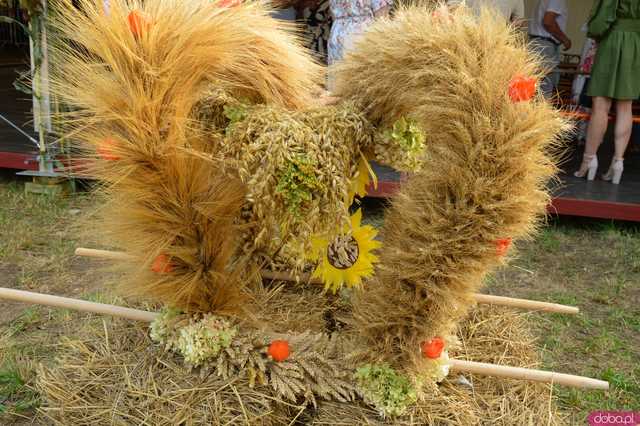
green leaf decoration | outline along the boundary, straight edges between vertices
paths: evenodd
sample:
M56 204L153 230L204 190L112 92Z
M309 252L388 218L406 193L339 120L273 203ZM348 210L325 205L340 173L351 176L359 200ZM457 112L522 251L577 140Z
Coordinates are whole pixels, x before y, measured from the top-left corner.
M324 190L324 185L319 182L315 173L317 166L316 162L303 156L297 156L288 162L284 171L280 174L275 192L282 196L290 213L297 217L300 216L304 204L312 200L314 192Z
M226 131L227 136L232 130L234 125L244 120L247 116L248 112L247 113L248 108L246 104L242 103L237 104L233 104L231 105L227 104L223 106L223 114L229 121L225 133Z

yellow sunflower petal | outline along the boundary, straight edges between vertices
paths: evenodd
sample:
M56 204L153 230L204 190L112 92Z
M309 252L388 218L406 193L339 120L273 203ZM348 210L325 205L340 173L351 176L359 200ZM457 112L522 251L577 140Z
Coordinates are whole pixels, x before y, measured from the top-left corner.
M360 228L362 216L362 211L363 210L359 209L351 216L351 222L352 228L354 233Z
M325 238L318 238L313 240L313 246L320 249L317 253L317 257L318 265L313 274L313 278L320 278L325 285L325 289L336 292L343 286L351 287L360 285L363 279L374 274L374 264L378 262L378 258L372 251L382 246L381 242L374 239L378 232L373 226L369 225L361 226L362 216L362 212L359 208L351 217L351 229L345 228L345 235L351 235L357 246L357 251L358 255L354 262L351 266L344 268L338 268L332 264L332 259L329 259L328 252L330 245L334 243Z
M374 188L377 188L378 180L369 162L365 156L362 153L358 165L358 169L356 175L352 181L349 189L348 200L347 199L349 205L352 203L356 195L363 197L367 195L367 186L373 181Z

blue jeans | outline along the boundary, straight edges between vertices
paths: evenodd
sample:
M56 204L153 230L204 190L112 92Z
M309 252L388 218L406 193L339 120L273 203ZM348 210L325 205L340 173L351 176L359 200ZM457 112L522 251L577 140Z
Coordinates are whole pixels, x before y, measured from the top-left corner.
M542 61L543 66L548 73L541 83L540 87L542 92L546 99L550 99L555 94L560 78L560 74L557 68L560 62L560 46L549 40L537 38L533 38L531 42L531 46L534 51L539 54Z

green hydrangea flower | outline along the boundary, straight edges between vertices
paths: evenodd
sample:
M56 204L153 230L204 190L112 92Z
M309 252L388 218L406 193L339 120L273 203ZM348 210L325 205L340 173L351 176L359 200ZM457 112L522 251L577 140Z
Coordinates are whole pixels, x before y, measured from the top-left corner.
M412 172L418 171L421 167L426 145L426 138L420 126L413 119L401 117L393 124L392 128L387 130L380 134L379 142L375 145L374 149L376 157L381 163L388 165L403 171Z
M421 130L415 121L402 117L394 123L392 129L386 132L386 136L394 141L402 147L404 151L410 154L417 155L424 149L425 143L425 137Z
M365 400L376 407L384 417L389 416L400 416L404 414L409 406L413 404L417 401L417 394L415 389L407 377L399 374L387 364L374 365L370 364L366 364L356 370L354 377L357 380L359 389Z

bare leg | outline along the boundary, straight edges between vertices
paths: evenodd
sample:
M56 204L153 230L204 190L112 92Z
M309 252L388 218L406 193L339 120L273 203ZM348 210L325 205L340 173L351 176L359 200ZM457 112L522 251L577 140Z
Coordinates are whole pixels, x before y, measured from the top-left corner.
M616 101L616 112L615 135L615 150L614 159L622 160L623 158L629 142L632 130L633 121L632 106L632 101L628 100L621 101Z
M608 115L613 101L609 98L603 97L593 97L593 104L592 113L587 132L585 151L585 155L589 155L592 156L596 154L598 149L604 138L608 125Z
M609 169L603 177L604 180L611 181L615 184L619 184L621 179L622 173L624 169L623 162L624 155L630 139L633 124L632 105L632 101L624 100L616 101L615 142L615 152Z
M578 177L584 177L591 166L597 168L597 161L596 157L597 151L604 138L608 125L608 116L612 101L610 98L602 97L593 97L592 113L587 132L585 148L582 163L578 171L574 175Z

